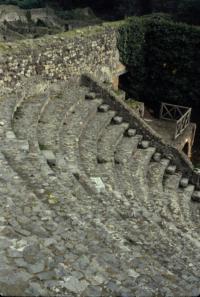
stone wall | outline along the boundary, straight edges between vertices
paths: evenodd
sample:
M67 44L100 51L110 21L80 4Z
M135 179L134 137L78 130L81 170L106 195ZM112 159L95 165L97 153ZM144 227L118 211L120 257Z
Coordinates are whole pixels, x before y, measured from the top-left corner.
M109 24L104 24L100 26L89 27L82 29L70 31L52 36L48 36L32 40L25 40L14 43L0 43L0 86L10 86L19 85L23 77L29 77L37 75L40 75L53 81L60 79L66 80L81 76L79 75L86 72L97 76L101 80L108 81L112 79L112 75L115 71L119 62L119 56L116 44L117 29L121 22Z

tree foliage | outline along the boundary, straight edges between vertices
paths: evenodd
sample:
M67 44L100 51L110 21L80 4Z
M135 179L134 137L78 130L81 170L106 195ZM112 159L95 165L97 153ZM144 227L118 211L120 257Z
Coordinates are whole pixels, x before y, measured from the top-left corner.
M180 0L179 3L177 13L177 19L187 23L196 25L200 25L200 1L198 0Z
M177 20L183 21L192 24L200 24L200 0L94 0L31 0L0 0L0 4L14 4L18 6L24 8L41 7L46 4L50 5L55 4L59 6L63 9L73 9L79 7L84 7L88 6L92 8L96 13L101 12L106 13L110 15L114 18L123 18L124 16L143 15L149 14L153 12L163 12L173 14Z
M0 4L10 4L19 6L21 8L28 8L43 7L45 4L45 0L0 0Z
M169 16L157 15L142 17L135 17L127 22L125 26L120 31L120 36L118 42L123 63L126 64L130 74L129 77L131 84L130 92L136 98L151 102L158 102L162 101L169 102L175 102L182 105L200 106L200 87L199 83L200 77L200 57L197 50L200 46L200 28L197 27L171 21Z

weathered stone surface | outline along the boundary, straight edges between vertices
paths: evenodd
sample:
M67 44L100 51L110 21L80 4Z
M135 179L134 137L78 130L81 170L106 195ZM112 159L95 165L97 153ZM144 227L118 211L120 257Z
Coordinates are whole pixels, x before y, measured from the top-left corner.
M155 153L153 157L153 160L157 162L160 162L162 155L159 153Z
M90 99L91 100L95 99L96 95L96 93L92 92L89 93L85 95L85 99Z
M167 173L170 174L174 174L176 170L176 166L174 165L169 165L166 170Z
M27 290L26 288L25 294L27 294L27 296L45 296L47 295L47 291L46 293L45 289L43 289L39 283L34 282L30 282L29 284L29 288Z
M23 256L26 262L33 264L36 262L37 262L38 258L38 254L40 250L39 245L40 244L34 243L36 244L31 244L25 247L23 251Z
M7 139L15 139L16 138L15 134L11 131L7 131L9 132L6 132L6 135Z
M32 264L27 265L27 268L29 272L34 274L44 271L45 265L44 260L41 259L39 262Z
M13 86L22 86L22 80L24 77L28 78L37 75L41 75L54 82L61 79L64 80L71 80L72 77L76 79L83 73L86 72L96 75L101 79L104 75L102 69L106 66L111 73L113 69L116 69L119 62L119 55L116 46L116 41L117 35L116 28L111 26L98 26L93 29L88 27L84 28L79 31L62 33L62 37L58 35L54 37L50 36L46 36L40 39L34 39L34 43L30 40L23 41L16 46L12 47L12 54L9 46L8 49L10 56L7 58L6 51L7 45L1 47L6 50L1 50L1 55L3 63L0 62L0 69L2 69L2 73L0 73L0 86ZM30 54L30 46L35 53L34 55ZM84 38L89 34L90 38ZM23 56L21 53L23 49Z
M42 150L42 152L46 159L49 164L55 166L56 162L56 158L54 154L51 150Z
M29 279L31 279L32 275L28 273L23 271L17 270L13 271L13 269L9 267L1 267L0 272L0 291L1 295L8 296L24 296L25 290L26 290Z
M87 281L83 280L80 281L76 278L72 276L70 277L66 277L62 283L62 287L66 288L69 291L74 293L79 294L85 290L89 284Z
M180 181L180 186L184 188L186 188L187 187L189 183L189 179L187 178L182 178Z
M137 146L143 135L127 135L128 124L113 125L113 110L103 114L97 111L102 100L85 100L85 96L91 89L76 84L68 89L66 84L47 86L48 90L38 88L35 96L24 96L22 101L9 95L6 105L0 99L0 119L6 123L3 127L5 132L10 131L11 125L17 139L9 141L4 132L1 137L0 164L0 248L0 294L7 296L66 296L70 297L111 296L182 296L199 295L199 246L199 205L190 201L195 187L190 185L185 188L179 188L181 176L180 172L170 175L165 174L169 161L163 158L158 162L151 158L155 156L156 146L143 149ZM50 147L56 159L61 160L51 169L42 155L42 148ZM23 152L19 145L22 139L28 141L30 153ZM134 124L132 119L129 124L141 132L140 127ZM107 94L103 100L111 106L113 98L109 102ZM12 125L6 119L12 118ZM96 161L101 157L102 163ZM30 92L34 92L34 84ZM100 89L96 94L102 94Z
M119 116L115 116L113 119L113 122L116 124L121 124L123 122L123 118Z
M200 191L194 191L193 195L192 196L192 200L196 202L200 202Z
M127 134L129 137L132 137L136 135L136 129L128 129Z
M99 177L92 177L90 178L92 182L94 185L94 186L98 193L100 193L104 191L105 191L105 186L101 178Z
M143 140L142 140L140 144L140 147L144 149L148 148L150 144L149 141Z
M0 23L9 22L18 22L27 23L26 11L21 9L17 6L13 5L0 5Z
M109 105L105 104L103 104L99 106L98 110L101 112L107 112L109 109L110 108Z

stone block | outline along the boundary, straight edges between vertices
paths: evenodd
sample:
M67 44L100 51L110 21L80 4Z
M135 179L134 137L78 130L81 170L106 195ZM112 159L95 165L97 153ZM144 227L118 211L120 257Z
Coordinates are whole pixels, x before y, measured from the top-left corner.
M85 95L85 99L90 100L92 100L96 98L96 93L92 92L89 93Z
M146 140L142 140L144 141L141 141L140 146L141 148L145 149L149 147L150 143L150 142Z
M189 180L188 178L182 178L180 181L180 187L185 188L188 186Z
M94 186L98 193L104 192L105 190L105 186L101 178L99 177L92 177L90 178Z
M156 162L160 162L161 161L161 157L162 157L161 153L156 152L153 156L153 160Z
M200 203L200 191L194 191L191 198L192 200L192 201Z
M116 124L121 124L123 122L123 118L119 116L115 116L113 119L113 122Z
M106 104L103 104L99 106L98 109L100 112L107 112L109 110L110 106Z
M166 173L170 174L174 174L176 171L176 166L174 165L169 165L166 170Z
M6 138L9 139L16 139L16 137L13 131L7 131L6 134Z
M136 134L136 129L128 129L127 134L129 137L134 137Z

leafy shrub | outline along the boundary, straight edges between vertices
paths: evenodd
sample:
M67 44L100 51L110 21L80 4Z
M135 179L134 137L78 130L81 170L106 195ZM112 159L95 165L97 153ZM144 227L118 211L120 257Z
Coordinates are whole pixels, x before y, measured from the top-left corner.
M127 67L130 74L128 78L128 83L131 95L136 98L142 98L142 93L143 85L145 74L145 66L144 68L145 60L145 53L144 49L145 41L145 23L143 18L134 17L127 19L126 25L122 26L119 31L118 45L121 56L121 59ZM134 81L134 86L132 87L131 81Z
M180 0L179 2L177 14L177 19L187 23L196 25L200 25L200 1L198 0Z
M167 101L185 105L198 105L200 98L200 87L199 83L200 73L200 58L196 49L200 48L200 28L190 26L185 24L172 22L173 21L159 20L160 21L150 20L147 24L147 28L145 38L146 41L145 46L145 54L146 58L145 63L146 73L147 71L145 86L146 84L145 98L148 99L163 101Z
M176 103L181 105L200 106L200 86L199 82L200 76L200 57L197 50L200 46L200 27L191 26L181 23L174 22L166 16L162 17L159 13L159 15L147 16L141 18L135 17L128 19L126 23L120 30L121 35L119 39L119 48L121 55L122 61L127 67L129 74L130 95L136 98L155 103L162 101Z
M26 9L30 8L39 7L43 7L45 3L45 0L0 0L0 4L5 4L9 5L10 4L19 6L21 8L28 8Z

